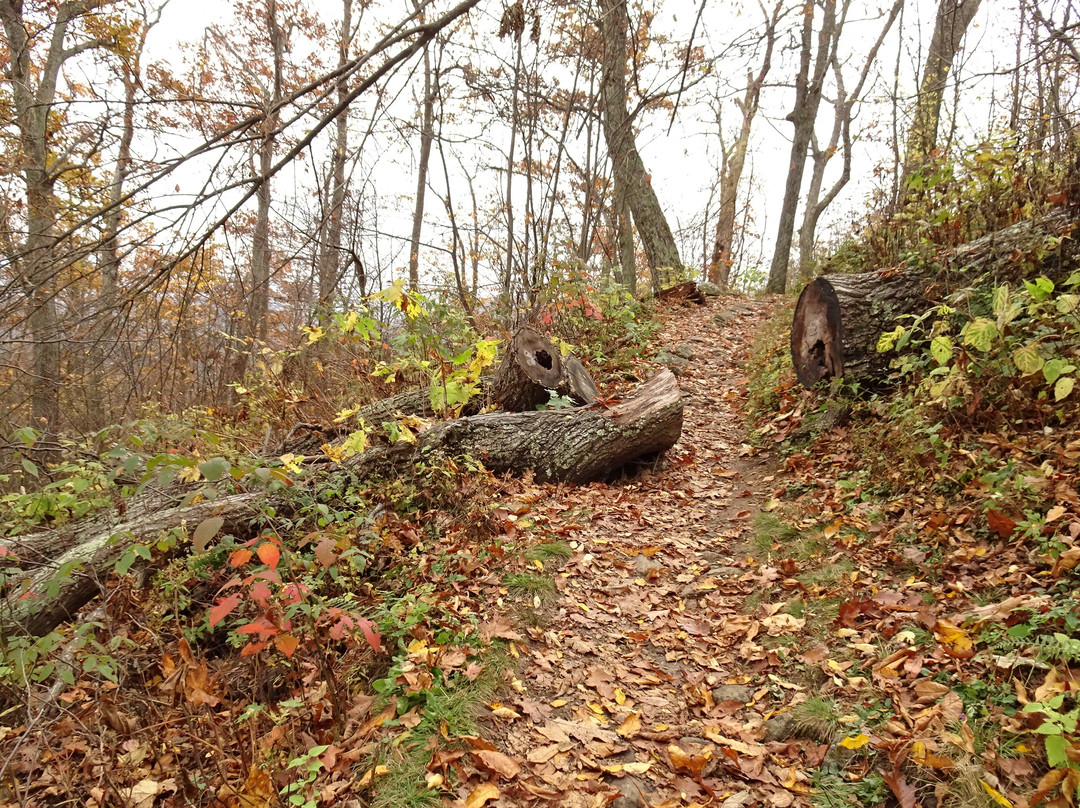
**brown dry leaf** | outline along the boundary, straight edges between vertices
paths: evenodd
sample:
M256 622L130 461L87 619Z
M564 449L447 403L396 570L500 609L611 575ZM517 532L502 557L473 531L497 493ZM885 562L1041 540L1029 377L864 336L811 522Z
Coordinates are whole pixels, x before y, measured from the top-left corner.
M1067 549L1060 554L1054 564L1051 575L1056 578L1080 565L1080 546Z
M555 743L530 750L527 755L527 762L534 764L543 764L548 762L558 754L568 751L575 745L572 741L568 741L560 743Z
M630 739L639 734L642 728L639 712L631 712L616 730L617 734L626 739Z
M465 800L464 808L482 808L488 801L500 799L501 794L500 789L493 783L485 783L476 787Z
M1009 516L999 511L992 509L986 511L987 521L991 530L995 533L1003 540L1007 540L1014 534L1016 527L1016 521Z
M676 744L670 744L667 748L667 753L673 767L678 770L686 771L696 778L700 778L706 766L714 757L712 749L708 747L696 755L688 753Z
M509 756L497 751L481 749L471 752L479 767L496 774L508 780L512 779L517 776L521 768L520 764Z

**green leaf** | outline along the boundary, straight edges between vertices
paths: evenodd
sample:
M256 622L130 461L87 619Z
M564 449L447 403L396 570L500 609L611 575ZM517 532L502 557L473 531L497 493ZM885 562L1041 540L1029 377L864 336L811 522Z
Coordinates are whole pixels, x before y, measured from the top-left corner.
M1059 768L1068 764L1068 758L1066 752L1066 744L1064 736L1060 735L1047 735L1045 739L1045 744L1047 759L1047 763L1053 768Z
M899 324L893 331L883 333L879 338L877 345L877 352L884 353L893 350L897 340L905 333L905 327Z
M990 350L998 332L995 323L985 318L978 318L966 324L963 330L964 344L968 344L980 351L985 352Z
M1044 360L1039 352L1037 343L1033 342L1027 345L1017 349L1012 356L1013 361L1017 368L1024 375L1029 375L1042 369L1044 364Z
M1007 310L1010 299L1010 291L1008 285L1002 284L994 289L991 299L992 312L996 315L1000 315Z
M1059 377L1076 370L1075 366L1059 358L1053 358L1045 362L1042 370L1047 384L1054 384Z
M133 549L128 549L116 563L114 567L117 574L122 575L126 575L132 565L137 557Z
M953 356L953 344L948 336L940 335L933 338L930 347L930 352L934 360L940 365L944 365L948 363Z
M1068 314L1075 310L1080 303L1080 295L1072 294L1063 294L1056 301L1057 310L1059 314Z
M1062 285L1071 288L1080 285L1080 271L1074 271L1069 277Z
M204 551L210 540L216 536L218 532L224 524L224 518L216 516L207 518L197 526L192 536L192 541L193 547L196 553L200 553Z
M1057 381L1054 389L1055 401L1060 401L1068 397L1074 388L1075 381L1075 377L1071 376L1061 376Z
M22 469L37 479L39 476L39 471L36 465L28 459L22 457L21 462Z
M202 463L198 464L198 468L205 478L211 482L217 482L230 470L231 464L225 458L219 457L215 457Z

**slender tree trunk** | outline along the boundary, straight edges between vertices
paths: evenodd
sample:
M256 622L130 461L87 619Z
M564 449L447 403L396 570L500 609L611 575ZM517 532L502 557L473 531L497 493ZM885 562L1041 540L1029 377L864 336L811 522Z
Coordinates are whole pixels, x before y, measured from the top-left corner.
M939 0L933 35L924 65L914 117L907 139L901 185L915 171L924 165L936 147L941 105L949 73L959 51L964 36L982 0Z
M519 124L519 86L522 60L521 33L516 36L515 58L511 104L510 141L507 159L507 168L505 205L507 220L506 258L503 282L503 293L509 303L513 275L514 241L513 178L517 135Z
M429 164L434 131L434 102L439 77L432 74L430 46L425 46L423 55L424 67L424 96L422 102L421 140L417 182L410 246L409 271L409 288L415 290L419 287L419 256Z
M817 225L822 215L851 179L851 127L856 105L861 99L866 82L881 46L900 13L905 0L895 0L878 37L867 54L856 85L850 95L846 92L843 73L843 65L836 47L832 48L831 62L835 79L834 118L830 140L824 149L819 148L816 139L812 138L813 159L810 183L805 204L803 220L799 233L799 267L805 273L811 264ZM826 169L834 156L842 154L842 173L822 197ZM839 40L851 1L845 0L841 19L836 28L834 42Z
M601 101L604 131L617 189L621 188L645 250L656 288L662 283L662 270L680 268L682 264L672 233L635 143L631 119L627 111L625 82L628 20L626 0L600 0L600 26L603 43Z
M766 291L781 294L786 288L788 267L804 170L820 100L825 73L830 61L830 53L836 17L836 0L823 0L823 21L818 36L818 49L812 78L810 72L813 47L813 19L815 2L806 3L801 39L800 66L796 81L795 107L788 118L794 125L794 132L789 167L779 221L777 236Z
M134 113L138 74L137 65L133 71L126 67L124 76L125 98L121 138L119 143L117 160L109 190L106 213L103 218L102 240L98 255L98 266L101 278L101 290L97 308L96 321L91 339L90 356L91 363L88 388L88 415L94 427L103 426L109 419L105 398L106 368L110 344L116 340L118 321L116 308L118 301L119 266L119 231L122 220L122 202L125 182L131 166L131 148L134 136Z
M318 276L318 309L320 316L324 316L330 309L341 276L343 211L347 190L345 166L348 147L348 112L342 112L335 122L335 143L331 161L331 182L330 207L326 214L326 237L320 257ZM345 65L349 58L349 48L352 36L352 10L353 0L343 0L343 14L339 45L339 68ZM348 93L347 83L343 79L338 83L337 92L338 102L342 103Z

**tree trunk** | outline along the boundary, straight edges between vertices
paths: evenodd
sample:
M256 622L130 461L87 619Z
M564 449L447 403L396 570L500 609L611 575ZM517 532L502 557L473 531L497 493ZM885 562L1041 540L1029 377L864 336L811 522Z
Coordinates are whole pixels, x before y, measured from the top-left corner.
M915 171L924 165L936 147L941 105L948 76L965 34L982 0L939 0L934 30L924 66L913 120L907 140L901 183L901 194L903 194L904 182Z
M830 62L836 17L836 0L823 0L824 17L819 35L813 77L810 73L813 37L813 18L814 2L808 2L805 7L801 40L800 67L796 80L796 95L794 108L788 119L795 125L789 167L779 221L777 236L766 289L770 293L780 294L785 291L796 217L803 174L819 106L826 69Z
M469 455L497 474L533 471L538 481L583 483L606 478L637 459L653 456L674 446L681 433L684 406L674 374L666 370L636 389L631 397L609 409L579 408L534 412L484 414L440 423L420 434L415 444L398 443L374 449L346 461L340 468L349 475L351 485L361 485L375 477L393 477L413 467L418 459L439 452L449 456ZM287 503L282 495L248 493L183 508L174 508L94 534L40 571L12 584L0 620L0 634L46 634L103 591L102 584L116 563L131 546L153 542L162 532L186 523L193 528L210 518L220 517L223 521L216 534L229 532L241 537L252 518L268 506L284 512Z
M424 51L424 96L422 103L419 164L410 245L409 270L409 288L415 291L419 285L419 253L423 222L426 191L431 149L434 137L434 105L438 76L432 77L430 46L425 46ZM422 11L419 18L423 21Z
M324 214L326 237L319 256L318 277L318 312L320 317L325 317L332 307L334 295L341 276L343 215L347 186L345 167L348 147L348 112L342 112L336 120L335 143L331 161L331 185L329 209ZM352 37L352 10L353 0L343 0L343 11L342 26L338 45L339 53L338 68L342 69L349 62L349 47ZM339 104L348 95L347 80L341 79L338 84L337 95Z
M584 366L574 357L562 358L560 350L548 339L529 327L523 327L517 331L493 376L485 385L486 395L504 410L510 412L530 412L549 400L549 390L571 398L580 404L590 404L599 398L599 392Z
M889 356L876 352L880 335L894 328L902 316L925 312L958 286L968 286L983 273L994 282L1017 282L1039 272L1054 278L1072 271L1079 249L1071 238L1060 238L1078 226L1076 214L1062 207L1040 218L1023 221L955 249L941 270L914 273L895 268L852 274L827 273L805 286L795 308L790 338L792 361L800 382L808 388L825 379L842 377L846 382L880 383L887 374ZM1045 250L1049 238L1059 238L1057 249L1047 254Z
M603 42L602 80L601 87L603 127L616 185L620 186L630 209L654 276L662 281L659 270L681 268L682 264L672 233L635 143L631 119L627 111L625 82L628 18L625 0L600 0L600 25ZM659 291L659 286L654 286L654 291Z
M737 207L738 190L744 168L753 123L759 108L761 91L771 68L771 60L776 38L776 31L783 4L778 2L771 16L766 18L765 40L766 44L762 64L757 74L747 73L747 84L743 98L735 100L742 116L740 130L737 138L730 148L724 151L720 182L720 205L711 255L707 269L707 279L726 290L730 280Z

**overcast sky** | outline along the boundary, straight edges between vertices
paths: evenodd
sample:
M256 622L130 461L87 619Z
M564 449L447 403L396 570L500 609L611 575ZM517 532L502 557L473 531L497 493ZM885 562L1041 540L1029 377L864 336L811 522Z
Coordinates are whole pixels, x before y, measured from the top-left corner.
M862 213L873 183L874 166L891 160L891 112L884 100L891 91L893 69L899 68L899 87L904 98L911 101L924 43L929 41L935 6L934 0L910 0L879 56L879 80L870 88L859 120L852 129L856 139L852 180L819 229L823 238ZM718 164L713 108L689 94L670 133L668 116L651 112L642 121L638 145L674 229L701 220ZM745 245L751 258L768 262L788 164L791 124L782 119L790 112L792 89L775 84L789 81L795 55L784 38L769 81L774 85L765 92L745 177L744 191L749 195L753 225L762 237ZM960 121L963 132L985 131L989 99L1009 81L991 74L1011 65L1015 15L1008 0L985 1L970 32L959 73L963 86ZM402 242L408 236L415 179L414 143L399 143L397 149L383 146L371 173L372 185L379 189L380 229L385 233L379 255L399 268L408 260ZM180 63L179 43L199 40L208 24L228 24L229 10L220 0L172 0L148 43L147 56ZM695 40L709 54L721 53L738 36L757 25L762 16L754 4L745 9L724 0L708 0ZM850 88L879 29L884 4L855 0L859 8L843 38ZM697 1L667 0L660 7L653 29L678 41L687 41L698 9ZM484 3L471 13L471 24L481 42L478 47L509 58L511 42L494 37L502 3ZM492 205L498 203L505 178L491 171L481 173L478 183ZM750 64L736 57L719 63L737 91ZM425 230L425 239L438 239L436 231L446 219L440 203L429 195L427 210L434 225ZM327 23L340 19L340 0L311 0L310 4ZM695 238L692 249L684 249L684 262L701 266L701 242ZM823 102L819 131L827 137L831 109ZM734 102L728 99L722 108L732 127L737 123ZM279 190L299 186L300 177L275 179ZM406 117L413 98L405 94L396 113ZM493 147L508 128L488 130ZM479 150L475 158L480 165L491 162L491 154ZM275 194L276 215L290 215ZM429 250L424 257L438 265L442 255ZM400 16L402 4L386 4ZM441 186L441 175L431 183Z

